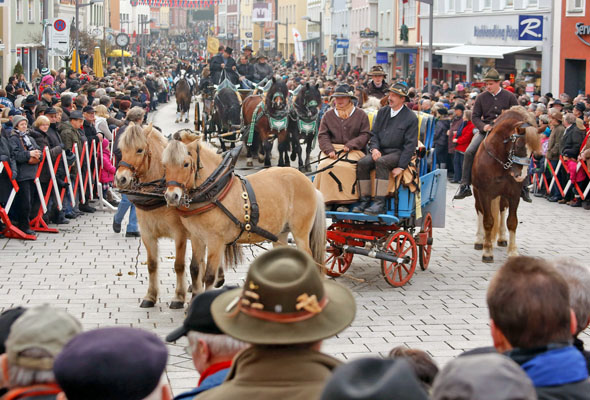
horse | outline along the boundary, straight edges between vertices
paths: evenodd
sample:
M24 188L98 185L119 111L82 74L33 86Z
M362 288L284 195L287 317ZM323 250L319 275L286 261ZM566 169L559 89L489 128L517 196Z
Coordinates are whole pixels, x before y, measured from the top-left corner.
M534 116L527 112L523 106L515 106L508 110L504 111L495 121L493 130L489 133L480 146L475 156L472 171L472 182L478 219L478 226L474 248L478 250L483 249L482 261L488 263L493 262L493 241L497 239L497 245L501 247L508 247L508 256L518 256L518 250L516 244L516 230L518 223L517 212L523 183L526 178L532 152L539 153L541 146ZM509 240L506 242L506 224L509 232ZM509 211L506 219L506 210Z
M145 206L137 204L137 217L141 230L141 238L147 253L147 264L149 275L148 292L139 306L143 308L154 307L158 297L158 238L172 238L175 242L175 257L174 268L177 279L175 294L169 308L176 309L182 308L186 297L185 268L185 256L187 239L191 239L192 249L192 256L190 267L193 294L197 294L203 291L202 276L204 263L205 245L196 237L191 235L183 226L180 220L180 216L172 209L165 207L167 203L163 202L152 209L155 205ZM125 130L119 140L119 145L122 155L115 177L116 186L121 189L131 189L142 183L156 181L165 176L161 159L163 151L168 141L161 133L150 125L144 128L138 125L130 124ZM193 141L194 137L189 136L183 140Z
M252 154L258 154L259 161L263 161L259 152L259 148L262 144L264 155L264 167L271 167L271 161L272 143L269 139L274 131L280 144L287 139L288 97L288 89L285 80L273 78L271 86L264 96L254 94L247 97L242 104L242 110L243 132L242 137L247 146L247 166L252 166Z
M319 129L319 113L322 102L322 98L319 89L319 85L311 85L308 82L297 91L289 114L288 131L291 142L292 151L291 160L294 161L296 156L298 159L299 171L304 169L302 153L301 141L306 144L305 170L310 172L310 154L315 145ZM287 158L287 150L286 146L279 144L279 166L289 166L290 164Z
M221 89L215 94L213 102L214 104L212 116L212 122L217 128L218 136L221 146L221 151L226 151L225 140L231 140L231 148L235 148L236 133L223 137L222 133L239 130L241 123L241 99L238 92L228 87L226 87Z
M186 112L185 124L189 122L189 113L192 95L191 93L191 89L184 75L176 84L175 90L175 94L177 105L177 117L175 123L179 123L184 117Z
M287 237L290 230L297 247L311 255L319 265L324 266L326 235L325 207L322 194L316 190L310 180L296 169L275 167L263 170L244 178L234 175L232 166L228 168L227 158L240 150L236 149L227 154L223 160L210 145L198 139L188 145L178 141L171 141L164 151L163 158L166 174L166 201L170 207L176 207L185 217L182 222L186 229L203 240L208 248L205 282L206 288L214 282L216 272L220 266L222 249L227 243L250 244L271 240L274 246L287 245Z
M355 88L355 96L357 96L357 107L361 108L366 112L375 112L377 111L388 103L387 95L381 99L373 96L369 96L365 88L358 86L360 87Z

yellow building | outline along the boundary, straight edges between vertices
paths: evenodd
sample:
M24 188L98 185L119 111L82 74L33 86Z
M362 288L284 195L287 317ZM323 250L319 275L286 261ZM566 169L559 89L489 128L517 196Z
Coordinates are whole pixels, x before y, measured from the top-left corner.
M279 0L278 15L280 24L278 31L278 49L282 54L286 58L295 52L294 43L293 28L297 29L303 38L307 38L307 22L301 18L307 15L307 0Z
M240 3L240 8L239 12L240 18L239 30L240 42L240 47L242 48L247 45L253 46L253 29L252 16L253 4L254 0L241 0Z

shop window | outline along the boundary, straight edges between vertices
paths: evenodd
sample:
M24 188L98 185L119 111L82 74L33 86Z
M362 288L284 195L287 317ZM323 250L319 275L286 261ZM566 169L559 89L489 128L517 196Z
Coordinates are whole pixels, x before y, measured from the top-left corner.
M535 90L539 90L541 83L542 65L540 57L530 57L524 56L522 57L515 58L515 65L516 73L514 81L514 86L517 91L521 90L525 92L530 92L532 87Z

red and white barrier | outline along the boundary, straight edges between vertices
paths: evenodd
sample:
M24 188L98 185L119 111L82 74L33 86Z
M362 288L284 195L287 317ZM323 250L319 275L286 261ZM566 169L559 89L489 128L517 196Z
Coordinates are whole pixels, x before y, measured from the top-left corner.
M5 208L0 205L0 218L6 227L0 232L4 237L9 238L28 240L36 240L36 235L29 235L23 232L12 223L8 215L16 194L19 190L18 184L13 177L12 171L8 162L6 161L0 163L0 174L4 171L6 172L13 187Z

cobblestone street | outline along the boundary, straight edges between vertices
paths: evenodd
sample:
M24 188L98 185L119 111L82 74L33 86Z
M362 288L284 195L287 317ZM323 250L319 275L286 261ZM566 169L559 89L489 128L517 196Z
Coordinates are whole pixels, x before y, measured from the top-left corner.
M377 260L356 256L348 273L351 277L342 277L338 280L354 292L357 302L357 317L350 328L324 343L323 350L343 360L371 354L385 355L395 346L403 345L427 350L440 365L465 350L480 346L491 345L485 301L486 288L492 275L506 258L505 249L494 249L495 264L481 263L481 252L473 249L476 223L472 197L461 201L451 201L457 185L447 184L446 229L435 229L432 258L427 272L418 268L410 282L402 288L392 288L382 277L380 264ZM124 238L125 225L119 235L111 229L113 212L99 211L78 218L68 225L62 225L58 234L39 234L37 241L0 240L0 309L21 305L28 306L45 303L64 308L82 321L85 330L117 324L145 328L163 337L182 323L185 310L171 310L167 306L174 293L175 277L173 269L174 246L170 240L160 241L160 300L154 309L140 309L139 304L147 289L146 251L138 238ZM569 256L588 263L588 239L586 225L590 213L580 208L576 209L535 198L532 204L520 203L517 241L521 254L549 258ZM184 348L188 342L184 339L168 347L170 352L167 374L175 395L196 385L198 377ZM173 124L175 105L170 103L161 108L153 121L168 134L193 124ZM245 251L247 262L226 273L226 283L242 284L248 263L263 250L252 246Z

